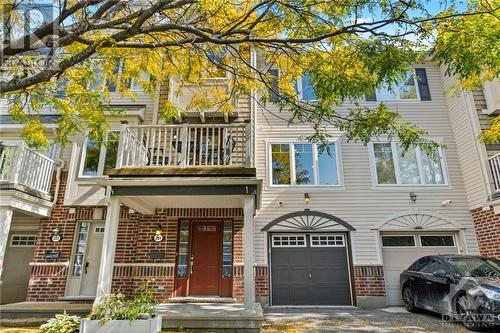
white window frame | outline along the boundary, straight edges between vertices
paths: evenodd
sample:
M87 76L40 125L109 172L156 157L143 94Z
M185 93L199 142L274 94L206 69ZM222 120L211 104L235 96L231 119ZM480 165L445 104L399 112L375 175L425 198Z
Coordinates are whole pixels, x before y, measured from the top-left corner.
M343 234L310 234L310 247L344 247L346 246L345 237ZM316 245L313 244L313 237L339 237L341 238L342 243L341 245L333 244L328 244L324 245L320 244ZM333 241L335 242L339 241L337 239ZM328 238L327 239L327 244L328 242Z
M31 234L12 234L9 244L10 247L19 247L17 248L24 247L35 247L38 239L37 235ZM23 244L25 245L17 244L13 244L14 240L14 237L24 237L33 238L34 240L34 244Z
M298 248L307 247L307 234L273 234L271 237L271 247L276 248ZM275 245L274 243L274 239L278 237L303 237L304 244L302 245L281 245L283 244ZM288 242L290 243L289 239Z
M382 248L416 248L417 246L417 244L416 235L400 234L383 234L385 235L381 235L380 242ZM412 237L414 245L412 246L404 245L406 246L385 246L383 243L383 237Z
M267 142L268 160L268 172L269 186L274 187L295 187L299 188L308 187L342 187L342 182L341 173L340 144L341 140L330 141L326 144L334 144L335 146L337 179L337 184L333 185L319 184L319 172L318 149L318 144L309 142L299 141L276 141L272 140ZM295 144L312 144L313 164L313 176L314 184L296 184L295 152L294 147ZM290 184L273 184L272 177L272 145L275 144L289 145L290 171L290 176L291 180Z
M420 234L418 238L419 244L420 247L425 248L448 248L457 247L457 245L454 234L440 233L438 234ZM426 237L427 236L444 236L449 237L451 236L453 243L453 245L447 245L439 246L441 245L429 246L424 246L421 239L422 237Z
M395 99L379 98L378 93L377 95L378 89L376 89L375 94L376 98L376 102L384 101L389 102L393 101L402 102L408 101L409 102L413 102L422 100L420 98L418 82L416 72L414 68L411 71L412 73L416 91L416 94L417 98L413 99L401 99L400 94L399 87L398 89L398 84L392 84L391 87L393 92L395 93L396 97Z
M80 161L79 170L78 174L80 178L84 178L88 179L102 177L106 177L106 175L103 175L105 159L107 151L106 142L108 139L109 132L117 132L119 136L118 135L118 139L120 135L120 130L109 129L107 133L104 141L100 148L98 168L97 167L97 172L95 176L91 175L84 175L83 172L85 161L87 150L86 152L87 144L89 139L88 132L85 137L82 148Z
M423 174L422 152L419 147L415 147L416 157L420 180L421 182L417 184L402 184L401 179L399 160L398 156L399 156L397 148L398 142L394 141L390 142L381 140L379 141L373 141L369 143L368 147L373 186L378 187L444 187L449 186L448 173L446 160L444 151L441 147L437 147L444 181L443 184L439 184L425 183L425 178ZM396 183L392 184L379 184L374 153L374 144L386 144L388 143L392 144L391 145L394 169L395 171ZM440 143L441 139L431 139Z
M317 99L304 99L303 96L303 92L302 81L303 75L302 75L296 80L297 88L297 96L299 100L304 101L311 102L315 102L319 100ZM314 87L313 88L314 90ZM315 93L316 95L316 92Z

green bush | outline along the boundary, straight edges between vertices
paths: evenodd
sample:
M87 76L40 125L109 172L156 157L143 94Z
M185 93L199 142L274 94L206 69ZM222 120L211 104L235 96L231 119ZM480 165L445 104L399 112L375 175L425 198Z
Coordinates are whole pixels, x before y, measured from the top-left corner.
M41 332L44 333L71 333L79 331L81 317L75 316L70 316L65 312L62 314L58 314L53 318L49 319L46 323L40 326Z
M155 315L154 311L159 302L154 296L154 289L149 285L155 280L148 280L139 287L139 295L127 301L125 297L122 293L115 293L107 295L102 300L93 310L88 319L99 320L104 322L110 320L128 320L149 319Z

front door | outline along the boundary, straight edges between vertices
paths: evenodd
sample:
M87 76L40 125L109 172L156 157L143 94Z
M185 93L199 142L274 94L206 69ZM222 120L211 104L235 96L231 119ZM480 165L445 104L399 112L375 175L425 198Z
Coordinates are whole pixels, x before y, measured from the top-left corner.
M104 230L104 223L100 222L80 222L78 225L78 230L75 241L75 246L73 251L72 266L69 274L67 290L67 296L96 296L98 275L99 271Z
M221 232L220 228L221 224L218 222L200 222L194 221L192 225L191 266L191 274L189 284L189 294L193 296L214 296L219 295L220 288L221 266Z

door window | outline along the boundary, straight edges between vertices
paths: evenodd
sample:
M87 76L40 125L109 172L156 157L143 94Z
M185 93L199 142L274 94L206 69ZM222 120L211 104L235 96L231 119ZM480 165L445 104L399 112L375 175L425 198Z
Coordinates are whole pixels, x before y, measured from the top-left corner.
M311 247L343 247L344 245L344 239L343 235L311 235Z
M389 236L382 236L382 246L385 247L415 247L415 237L412 235L402 235L404 236L397 235L391 236L393 235Z
M187 276L187 272L189 245L189 220L183 220L180 222L179 239L179 246L177 258L177 270L176 274L178 278L184 278Z
M436 247L451 246L451 247L455 246L453 236L451 235L421 235L420 238L421 246L426 247Z
M89 223L83 222L85 223L80 223L75 252L74 254L74 258L72 270L72 275L76 277L81 276L83 264L84 264L85 252L88 237L88 233Z
M272 238L272 247L304 247L306 246L305 235L273 235Z
M223 277L227 278L232 276L232 272L233 240L233 224L231 220L224 220L223 239L223 262L222 273Z

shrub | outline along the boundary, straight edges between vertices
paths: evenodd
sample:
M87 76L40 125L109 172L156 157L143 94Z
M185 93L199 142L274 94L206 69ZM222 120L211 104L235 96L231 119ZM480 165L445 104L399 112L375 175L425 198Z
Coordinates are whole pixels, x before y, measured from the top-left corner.
M79 330L81 318L77 316L73 316L69 315L65 312L62 314L58 314L53 318L49 319L46 323L40 326L41 332L44 333L71 333L76 332Z
M139 286L139 295L127 301L125 297L122 293L115 293L107 295L102 300L93 310L88 319L99 320L104 322L110 320L130 320L147 319L152 317L156 314L154 311L159 302L154 296L154 289L149 285L155 280L148 280Z

